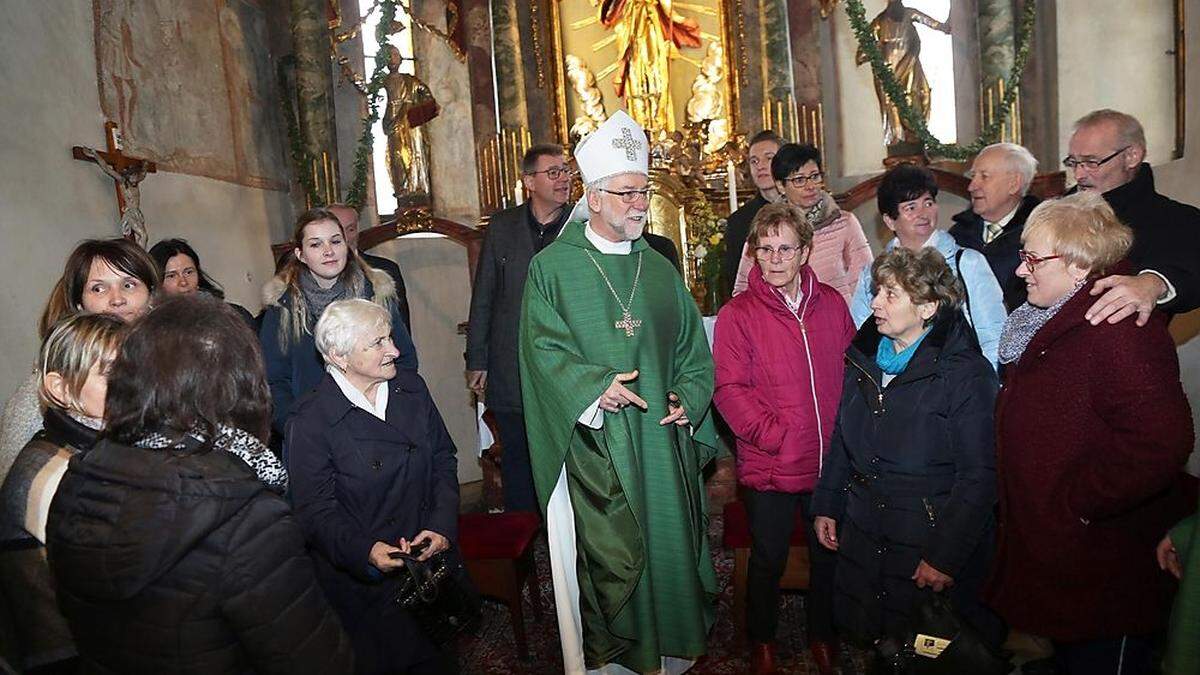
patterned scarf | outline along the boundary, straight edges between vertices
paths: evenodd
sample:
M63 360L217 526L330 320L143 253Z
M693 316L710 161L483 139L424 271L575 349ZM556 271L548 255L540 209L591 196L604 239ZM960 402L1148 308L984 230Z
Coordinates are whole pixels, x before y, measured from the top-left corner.
M1086 279L1076 283L1073 289L1049 307L1043 308L1035 306L1027 302L1015 310L1007 317L1002 330L999 347L999 361L1003 364L1015 362L1020 358L1035 334L1060 311L1063 306L1087 283Z
M805 218L814 231L818 231L832 223L841 216L841 211L833 197L827 192L822 191L819 201L811 207L803 209Z
M285 492L288 484L288 474L279 459L258 438L243 430L227 426L219 426L213 444L214 449L228 452L242 459L255 473L261 482L274 491L281 493ZM173 440L160 433L152 433L138 441L135 446L148 449L184 449L188 446L184 439ZM197 429L187 435L201 442L205 441L204 433Z

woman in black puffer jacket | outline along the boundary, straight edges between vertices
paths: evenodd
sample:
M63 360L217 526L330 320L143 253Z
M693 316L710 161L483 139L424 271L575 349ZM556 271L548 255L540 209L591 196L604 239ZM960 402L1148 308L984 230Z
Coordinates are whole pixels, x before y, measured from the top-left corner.
M909 622L917 606L932 592L947 592L958 610L990 641L999 643L1003 629L977 599L993 547L993 509L996 498L993 419L997 380L959 306L962 289L941 255L930 247L916 253L899 248L881 255L872 266L873 317L865 322L847 350L846 376L832 444L812 500L820 543L838 552L834 612L837 625L852 641L868 644L882 637L902 637L914 627Z
M261 441L269 428L270 398L255 337L234 310L210 297L174 298L139 322L123 344L109 377L105 435L89 454L73 458L52 503L47 530L47 554L58 588L59 603L75 637L84 673L348 673L353 669L350 644L316 583L301 531L278 493L286 487L286 472Z

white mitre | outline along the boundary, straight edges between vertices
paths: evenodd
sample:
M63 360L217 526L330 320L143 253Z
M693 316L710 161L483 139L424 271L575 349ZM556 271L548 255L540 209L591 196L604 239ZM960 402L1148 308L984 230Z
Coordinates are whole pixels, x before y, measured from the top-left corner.
M648 176L649 149L645 132L627 113L619 110L594 131L579 142L573 151L585 186L599 180L623 173L637 173Z

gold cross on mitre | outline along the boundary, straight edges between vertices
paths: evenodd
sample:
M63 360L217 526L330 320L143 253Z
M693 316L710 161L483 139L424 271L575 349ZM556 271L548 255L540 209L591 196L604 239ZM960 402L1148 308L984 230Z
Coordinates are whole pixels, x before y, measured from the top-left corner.
M634 138L630 128L626 127L622 127L620 137L612 140L613 147L624 150L628 161L635 161L637 158L637 151L641 148L642 142Z

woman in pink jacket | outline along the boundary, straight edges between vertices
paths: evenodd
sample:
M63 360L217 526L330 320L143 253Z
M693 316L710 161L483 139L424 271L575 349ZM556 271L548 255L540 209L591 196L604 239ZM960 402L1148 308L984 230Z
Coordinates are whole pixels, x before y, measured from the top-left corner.
M785 567L797 505L809 523L810 588L806 604L810 649L821 673L831 672L837 651L832 619L833 554L817 543L808 506L831 437L842 387L844 352L855 332L845 301L837 290L819 281L808 263L814 233L800 209L783 202L764 206L752 222L746 251L757 262L748 274L748 289L721 308L715 331L714 350L716 389L713 402L736 435L738 478L744 489L752 541L747 593L747 628L752 647L752 666L755 673L774 672L773 642L778 618L779 582Z

